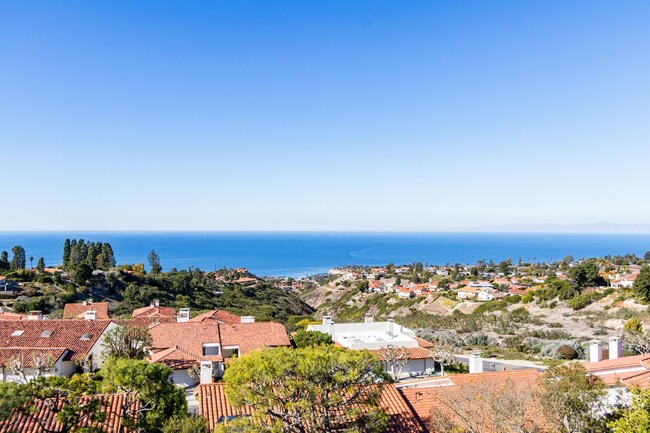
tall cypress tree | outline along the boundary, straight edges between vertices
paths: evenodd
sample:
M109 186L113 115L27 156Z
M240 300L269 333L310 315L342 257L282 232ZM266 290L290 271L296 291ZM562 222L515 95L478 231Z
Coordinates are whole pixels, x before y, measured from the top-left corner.
M108 243L104 243L102 249L101 259L102 265L102 270L108 270L116 265L114 254L111 245Z
M0 269L9 269L10 265L7 251L2 251L0 254Z
M63 261L63 268L67 268L70 257L71 251L71 244L70 239L66 239L64 243L63 252L63 257L62 255Z
M11 263L11 269L14 270L25 269L26 264L25 249L21 246L17 245L12 248L13 257Z
M43 272L43 271L45 267L44 259L45 258L41 257L38 259L37 266L38 267L36 267L39 272Z

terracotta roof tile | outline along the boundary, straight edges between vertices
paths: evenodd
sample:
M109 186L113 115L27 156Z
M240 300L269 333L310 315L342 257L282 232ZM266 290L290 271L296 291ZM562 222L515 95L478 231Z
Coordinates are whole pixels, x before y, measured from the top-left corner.
M191 322L200 322L208 320L213 320L221 323L228 324L237 324L241 322L241 317L232 313L222 310L216 309L201 314L189 320Z
M91 303L65 303L63 314L63 319L84 319L86 311L97 311L97 319L103 320L109 318L109 302L93 302Z
M163 307L149 306L135 309L132 313L132 318L147 317L175 317L176 313L176 309L169 307Z
M596 362L584 362L583 365L588 372L596 372L600 370L605 370L638 366L642 366L642 363L646 363L650 362L650 354L639 354L641 355L627 356L616 359L609 359ZM646 368L650 369L650 367Z
M37 400L34 412L27 413L23 411L15 411L8 419L0 420L0 433L12 433L16 432L25 433L60 432L62 427L56 418L56 414L49 409L47 405ZM122 421L124 398L124 394L106 394L108 395L97 396L102 399L101 410L106 413L106 418L100 423L90 423L86 418L76 426L76 429L87 427L99 427L103 432L110 433L115 433L122 432L124 428Z
M201 385L197 388L198 399L200 403L199 414L207 419L211 432L217 424L229 421L231 417L250 416L254 410L249 406L235 407L230 405L225 393L225 383ZM385 385L379 400L379 404L389 417L386 433L425 433L426 429L401 395L393 385Z
M0 350L0 366L8 366L12 357L24 357L25 367L33 367L33 355L49 355L52 359L54 363L70 351L66 348L42 348L20 347L2 347Z
M73 352L71 359L76 360L84 358L112 321L106 320L89 321L51 320L22 320L20 321L5 321L0 327L0 348L30 348L41 349L66 348ZM43 331L51 331L46 335ZM87 338L81 338L87 334Z

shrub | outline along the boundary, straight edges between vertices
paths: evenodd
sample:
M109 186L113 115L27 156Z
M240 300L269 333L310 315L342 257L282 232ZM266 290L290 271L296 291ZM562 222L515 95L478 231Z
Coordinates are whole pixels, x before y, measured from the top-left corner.
M639 332L639 333L643 331L643 327L642 323L639 319L635 318L630 318L632 319L627 320L624 326L624 330L630 332Z
M561 359L568 360L572 360L577 358L578 356L577 351L572 347L568 345L561 345L556 351L556 355Z

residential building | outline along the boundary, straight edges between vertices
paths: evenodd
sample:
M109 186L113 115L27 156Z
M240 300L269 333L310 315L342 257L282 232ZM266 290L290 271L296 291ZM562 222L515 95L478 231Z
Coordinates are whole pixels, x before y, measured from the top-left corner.
M420 375L435 369L429 348L433 346L428 342L417 337L414 331L396 323L391 318L385 322L375 322L369 314L364 323L345 323L337 324L332 321L331 317L325 316L321 325L308 325L307 330L316 331L329 334L336 345L352 350L361 350L366 349L381 359L383 350L390 346L405 349L403 353L407 363L401 368L401 377L408 377L412 375ZM384 362L385 372L393 374L392 366Z
M23 360L25 367L25 376L29 378L34 376L34 356L47 355L55 365L45 375L71 376L82 364L98 368L102 365L104 358L102 354L102 343L107 331L118 325L108 320L83 321L57 320L19 320L17 321L3 321L0 327L0 381L20 381L21 377L9 368L11 358L19 358Z
M95 320L104 320L109 319L109 302L94 302L90 300L80 303L66 303L64 306L63 319Z
M227 423L239 417L251 416L253 408L249 406L236 407L230 404L225 393L225 384L220 383L201 385L197 388L196 393L200 403L199 414L207 419L209 430L213 431L218 424ZM388 384L383 387L378 403L388 416L388 422L385 433L423 433L427 431L424 425L417 416L397 389L393 385ZM344 419L349 423L355 420Z
M150 327L152 340L150 361L163 363L173 369L173 382L178 385L186 387L194 385L194 378L189 374L188 369L197 366L210 371L209 382L213 376L220 376L224 369L224 364L237 357L257 349L292 345L283 324L271 322L254 322L231 324L220 323L217 319L189 322L161 323ZM250 320L251 316L243 316L244 321Z
M47 401L35 401L33 411L13 411L6 419L0 420L0 433L37 433L62 431L62 426L52 408ZM87 417L83 417L79 424L74 426L74 431L79 431L88 428L98 428L105 433L119 433L136 432L135 428L130 428L123 423L124 418L125 394L107 394L98 396L82 397L82 405L84 399L98 398L101 402L98 409L106 415L99 427ZM135 401L130 409L137 410L140 402Z
M472 299L476 298L480 290L476 288L467 286L460 288L458 288L457 293L457 298L460 300L465 300Z
M242 318L239 316L229 312L222 310L216 309L200 314L195 317L188 320L189 322L193 322L214 321L225 324L237 324L242 322Z

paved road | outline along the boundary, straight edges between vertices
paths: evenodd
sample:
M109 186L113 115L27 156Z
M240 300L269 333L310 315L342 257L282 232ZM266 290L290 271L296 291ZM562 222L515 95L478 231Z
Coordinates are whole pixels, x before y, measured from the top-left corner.
M483 372L510 370L518 370L534 368L542 372L546 367L527 361L519 360L507 360L487 359L483 359ZM458 361L468 364L469 356L467 355L454 355L454 358Z

